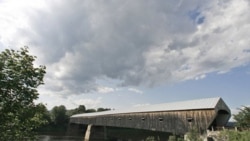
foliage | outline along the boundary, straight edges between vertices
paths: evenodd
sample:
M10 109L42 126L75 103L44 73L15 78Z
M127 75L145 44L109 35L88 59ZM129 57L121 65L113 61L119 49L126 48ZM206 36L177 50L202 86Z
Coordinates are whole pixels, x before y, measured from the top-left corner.
M108 108L98 108L97 110L93 109L85 109L87 108L83 105L79 105L79 107L74 109L69 110L68 109L66 113L69 117L70 116L77 114L87 113L98 112L111 110Z
M51 116L52 122L56 125L63 125L68 122L68 118L69 118L66 114L66 109L64 105L59 105L61 106L55 106L51 111Z
M94 109L88 109L87 108L86 113L92 113L97 111Z
M75 114L79 114L87 112L86 111L86 107L83 105L79 105L78 108L73 109L71 110L67 110L67 115L70 116L74 115Z
M169 136L169 137L168 141L176 141L176 136L172 135L174 136Z
M170 135L168 141L183 141L185 140L181 137L177 137L176 135L172 135L171 137Z
M202 141L202 138L201 140L200 135L197 128L193 127L192 127L187 134L187 139L191 141Z
M159 136L158 138L153 137L155 136L150 136L148 137L147 137L145 141L160 141L160 140Z
M222 131L217 139L217 140L224 141L249 141L250 137L250 131L238 131L228 130L224 130L226 131Z
M176 139L178 140L176 141L184 141L184 139L180 137Z
M37 129L36 131L41 132L46 132L53 133L51 132L58 133L65 133L67 130L68 123L69 121L69 117L75 114L78 114L90 112L94 112L97 110L93 109L86 109L84 105L79 105L77 108L68 110L66 108L64 105L59 105L61 106L54 106L51 111L48 111L45 106L43 112L43 116L48 122L49 123ZM100 108L105 110L108 108Z
M79 106L76 110L76 114L85 113L86 109L87 108L83 105L79 105Z
M43 119L43 120L45 123L46 124L50 123L51 121L50 113L49 112L44 104L40 103L36 105L36 109L35 109L40 118Z
M35 105L33 101L38 98L38 94L37 87L43 83L43 78L45 74L45 66L34 67L33 63L36 57L29 54L28 49L29 48L25 47L18 51L6 49L0 53L0 114L1 112L0 121L0 140L22 140L34 137L33 129L34 129L45 123L45 122L40 112L41 108L41 105Z
M236 120L236 125L239 127L244 128L242 129L246 128L250 128L250 107L243 107L238 114L234 115L234 119Z
M99 108L98 107L97 112L108 111L112 109L107 108Z

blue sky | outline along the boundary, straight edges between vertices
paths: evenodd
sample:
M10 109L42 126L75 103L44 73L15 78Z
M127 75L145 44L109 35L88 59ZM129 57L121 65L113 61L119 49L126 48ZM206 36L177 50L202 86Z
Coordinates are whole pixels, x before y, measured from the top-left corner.
M39 87L40 98L36 102L46 103L49 109L57 105L64 105L69 109L84 105L88 108L104 107L117 109L184 100L215 97L222 97L231 109L235 109L243 105L249 105L250 64L250 31L250 17L248 13L250 6L249 1L245 0L232 1L214 0L209 1L193 0L188 1L178 0L161 0L157 1L145 0L115 0L102 0L98 1L86 0L60 1L39 0L35 1L27 0L22 1L14 0L0 0L0 51L7 48L18 49L23 46L29 46L30 53L38 57L34 65L46 65L47 73L44 80L46 85Z

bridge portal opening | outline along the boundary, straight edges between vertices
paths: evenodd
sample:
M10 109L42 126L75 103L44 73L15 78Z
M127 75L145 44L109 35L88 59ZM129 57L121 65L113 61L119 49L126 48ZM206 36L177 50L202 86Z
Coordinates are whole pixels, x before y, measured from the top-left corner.
M231 113L225 110L219 110L216 115L216 117L213 121L211 125L209 126L209 130L216 130L223 127L224 126L225 126L231 116Z

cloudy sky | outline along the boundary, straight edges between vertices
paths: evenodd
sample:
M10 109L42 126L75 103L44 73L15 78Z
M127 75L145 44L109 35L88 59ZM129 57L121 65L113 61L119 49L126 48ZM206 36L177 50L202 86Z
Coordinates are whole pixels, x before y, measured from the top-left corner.
M0 51L7 48L18 49L24 46L29 46L30 53L38 57L35 64L47 66L47 73L45 79L45 85L39 87L40 97L37 102L46 103L49 109L56 105L65 105L68 109L75 108L81 104L89 108L105 107L116 109L192 99L215 97L222 97L227 104L233 109L250 103L250 16L249 12L250 4L249 0L188 0L160 0L156 1L148 0L75 0L66 1L58 0L0 0Z

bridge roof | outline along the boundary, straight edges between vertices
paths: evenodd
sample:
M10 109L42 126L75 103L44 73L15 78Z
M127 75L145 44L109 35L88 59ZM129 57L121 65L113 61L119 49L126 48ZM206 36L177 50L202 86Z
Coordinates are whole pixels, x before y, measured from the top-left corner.
M215 97L217 98L208 98L204 99L192 100L176 102L167 103L152 105L145 106L132 108L133 109L118 110L114 110L101 112L91 113L87 113L79 114L71 116L72 118L77 117L86 117L99 116L108 115L119 114L136 113L151 112L170 111L192 110L205 109L215 109L219 101L223 101L220 97ZM224 101L223 103L225 105ZM227 105L226 107L228 108Z

